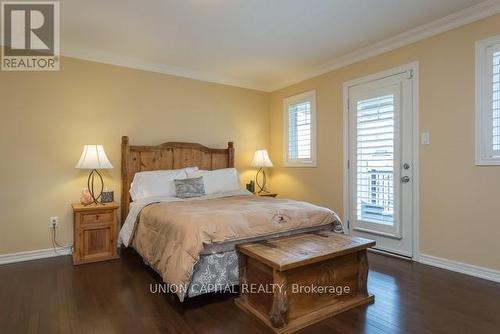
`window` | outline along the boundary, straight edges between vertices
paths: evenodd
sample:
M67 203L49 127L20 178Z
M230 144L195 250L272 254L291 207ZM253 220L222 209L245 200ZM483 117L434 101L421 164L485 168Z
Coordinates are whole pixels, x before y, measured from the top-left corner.
M316 95L315 91L311 91L284 99L284 127L285 131L284 138L284 165L287 167L316 167L316 126L315 122L316 116Z
M476 165L500 165L500 35L495 37L480 41L476 43Z
M390 225L394 224L394 181L395 117L395 95L382 95L375 97L357 101L356 137L357 185L357 219L376 223Z

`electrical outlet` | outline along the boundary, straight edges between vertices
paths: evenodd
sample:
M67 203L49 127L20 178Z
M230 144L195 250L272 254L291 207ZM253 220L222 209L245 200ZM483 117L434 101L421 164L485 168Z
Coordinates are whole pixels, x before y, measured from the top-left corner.
M59 218L56 216L54 216L49 218L49 228L57 228L59 225Z

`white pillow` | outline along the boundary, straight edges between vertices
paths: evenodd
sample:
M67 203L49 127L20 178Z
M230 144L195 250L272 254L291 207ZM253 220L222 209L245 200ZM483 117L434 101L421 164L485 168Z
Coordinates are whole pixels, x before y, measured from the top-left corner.
M189 178L199 177L203 177L205 190L205 194L211 194L216 193L227 192L241 189L239 178L239 174L235 168L228 168L224 169L220 169L211 171L205 170L199 170L188 174Z
M130 190L130 194L133 201L148 197L157 196L175 196L176 193L174 181L176 179L183 179L187 177L188 173L192 173L199 169L196 167L190 167L186 168L173 170L163 170L139 172L135 174Z

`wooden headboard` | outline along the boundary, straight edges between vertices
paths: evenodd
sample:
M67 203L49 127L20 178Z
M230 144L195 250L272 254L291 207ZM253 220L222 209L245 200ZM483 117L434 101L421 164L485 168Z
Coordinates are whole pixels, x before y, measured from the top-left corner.
M121 210L121 219L122 225L128 214L131 199L129 193L130 186L136 172L145 171L178 169L186 167L196 167L206 170L211 170L234 167L234 147L233 142L229 142L227 149L215 149L206 147L195 143L169 142L154 146L133 146L129 144L129 138L126 136L122 136L122 161L121 165L122 181Z

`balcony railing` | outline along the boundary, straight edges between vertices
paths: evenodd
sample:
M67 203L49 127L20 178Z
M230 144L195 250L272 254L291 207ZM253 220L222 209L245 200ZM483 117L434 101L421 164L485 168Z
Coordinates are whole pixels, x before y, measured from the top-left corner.
M361 185L360 190L363 196L360 196L361 200L361 209L360 211L361 219L387 224L392 224L394 219L394 175L392 171L371 169L368 173L364 173L365 179L368 175L367 181L368 180L367 184Z

